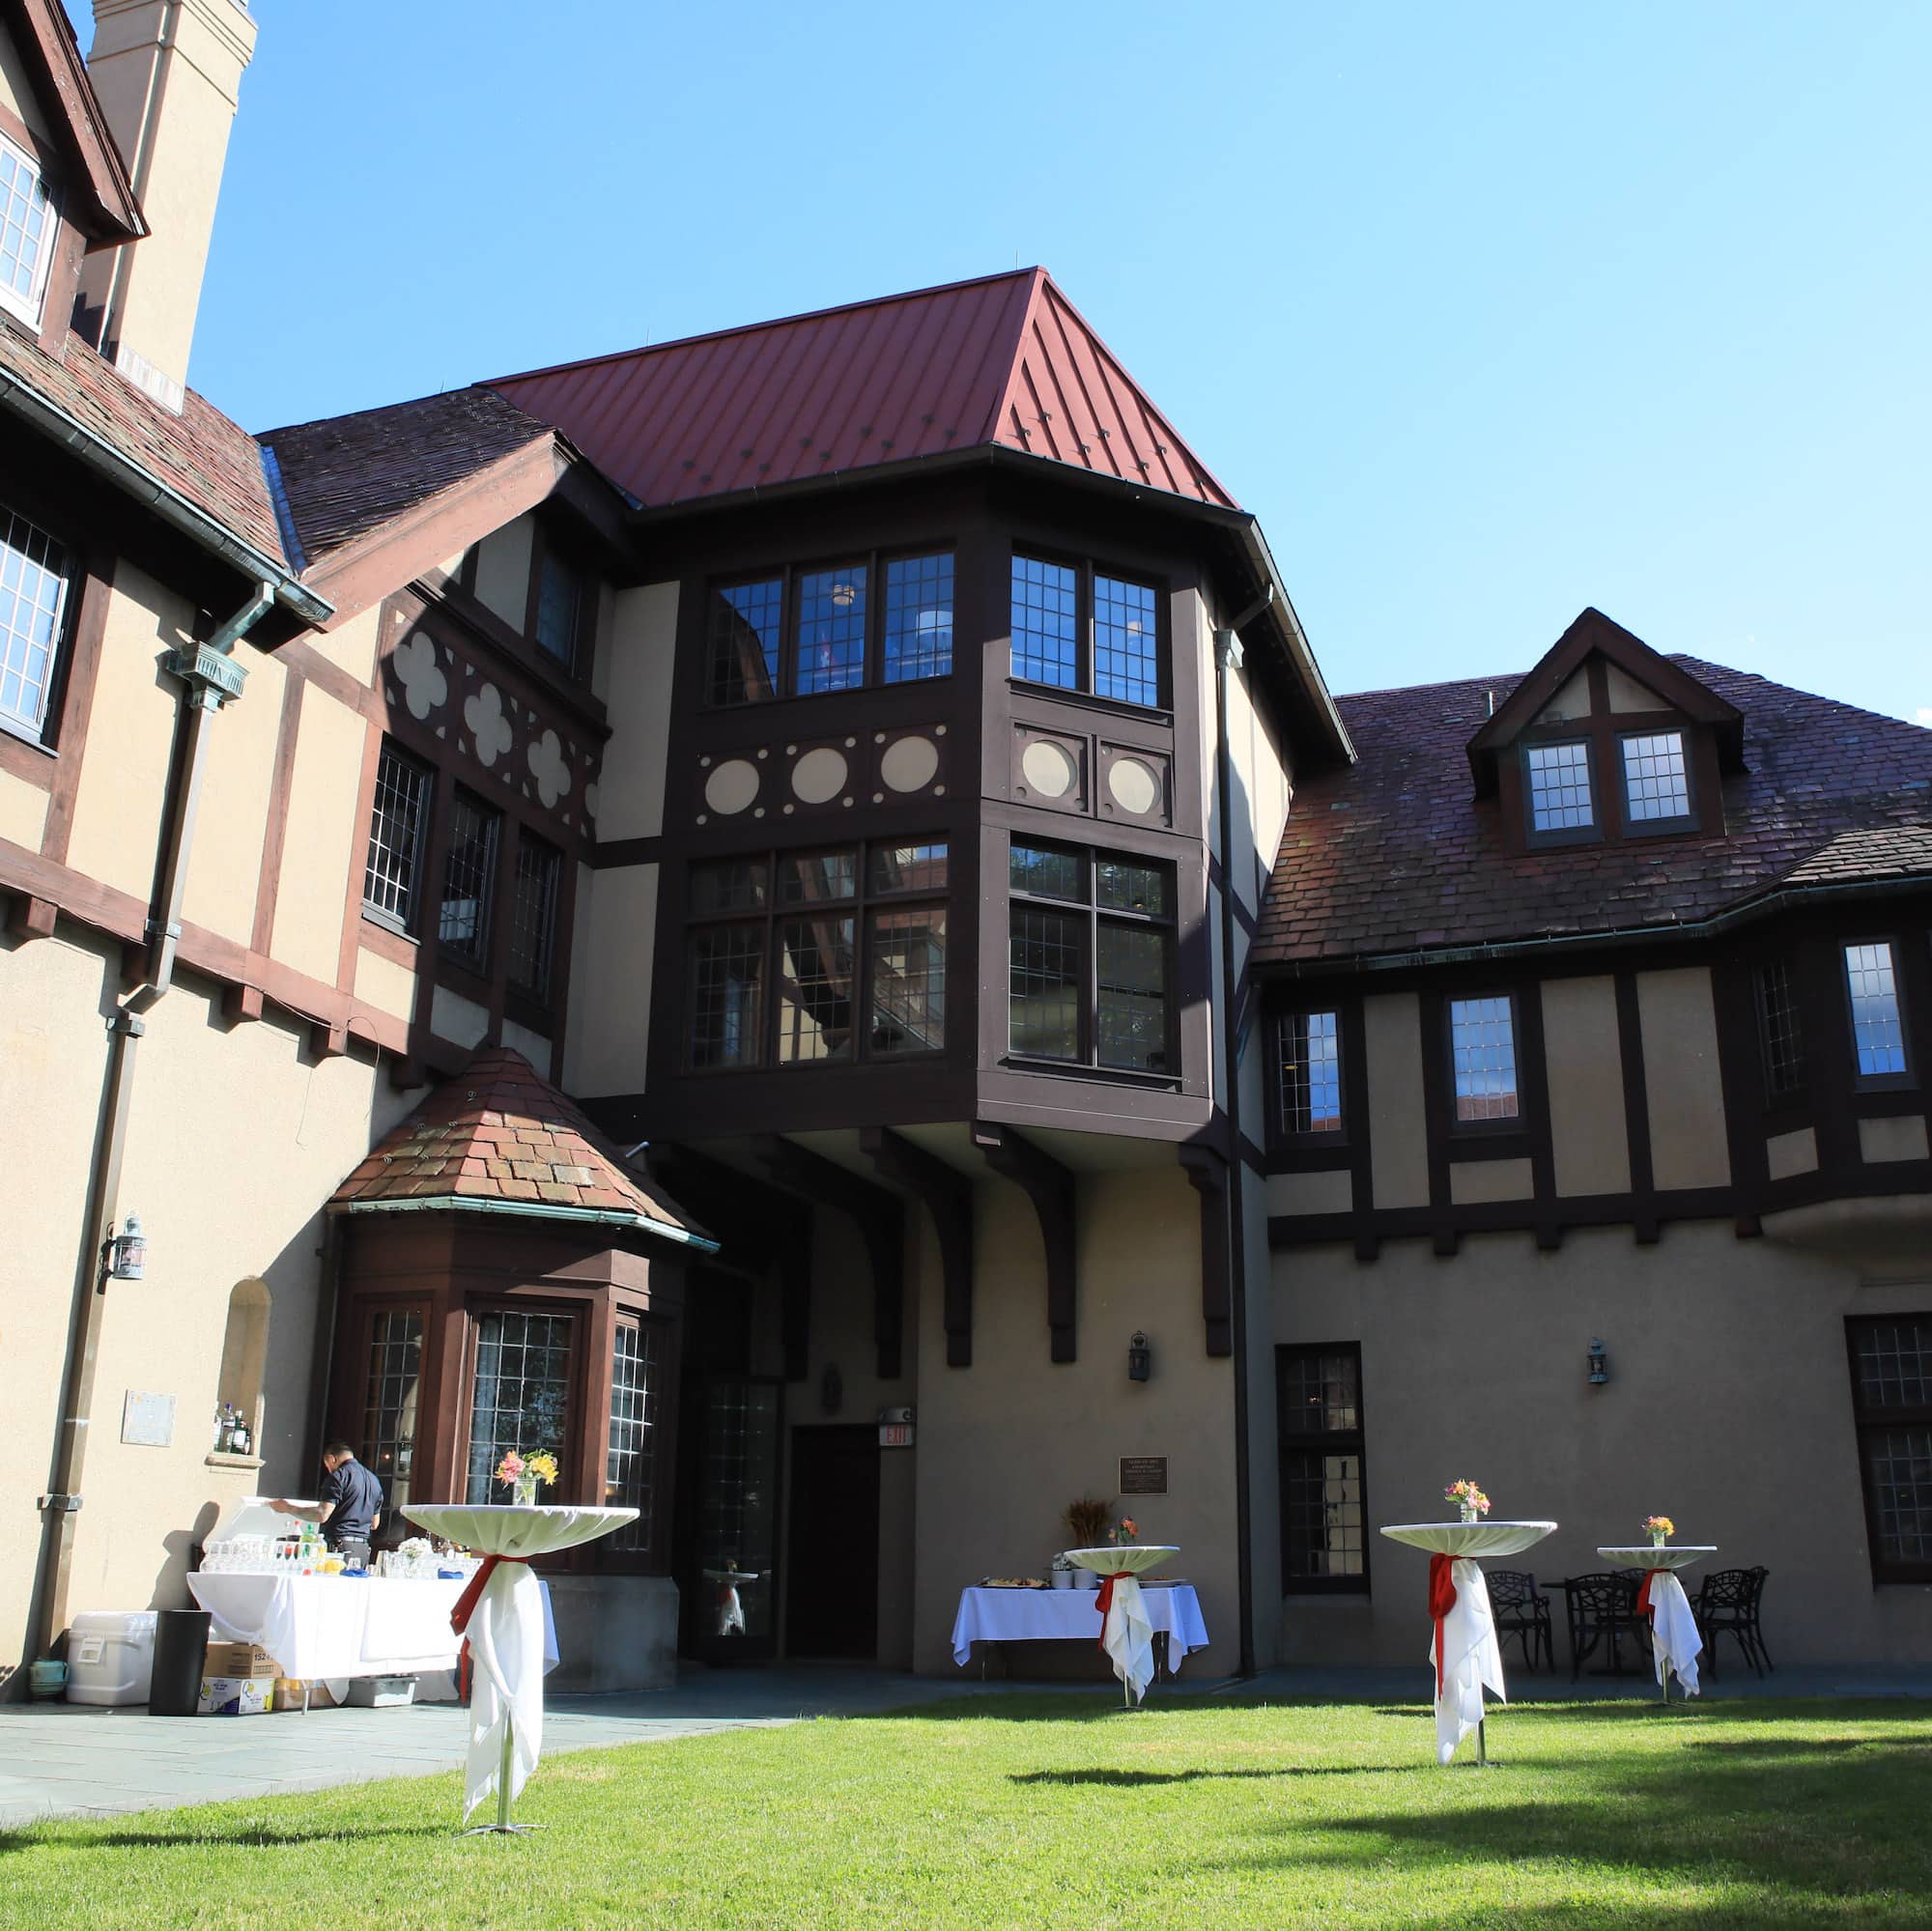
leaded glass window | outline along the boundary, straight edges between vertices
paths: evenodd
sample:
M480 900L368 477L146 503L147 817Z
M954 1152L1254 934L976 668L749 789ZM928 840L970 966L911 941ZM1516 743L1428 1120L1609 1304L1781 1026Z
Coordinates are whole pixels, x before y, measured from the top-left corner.
M1450 1002L1450 1022L1453 1066L1455 1120L1463 1122L1516 1119L1520 1110L1513 1031L1513 1004L1508 995Z
M1094 692L1098 696L1151 707L1160 701L1155 596L1149 586L1096 574L1094 581Z
M876 911L869 916L870 989L869 1051L873 1057L940 1050L945 1045L945 979L947 906L940 903Z
M439 939L442 950L480 970L486 967L501 816L458 787L451 806L450 839L445 866L439 923Z
M1595 823L1591 785L1589 747L1586 742L1527 745L1523 754L1528 786L1532 832L1540 835L1591 829Z
M1368 1547L1359 1348L1353 1345L1277 1348L1277 1398L1283 1579L1287 1590L1364 1592L1368 1585Z
M947 675L952 669L954 559L952 553L891 560L885 569L884 682L891 683Z
M432 774L427 767L385 738L380 753L365 873L364 910L382 922L407 931L414 920L422 851L429 811Z
M28 521L0 507L0 718L37 738L43 734L53 683L66 597L66 557L61 546Z
M0 302L31 322L39 319L54 236L54 222L47 192L38 166L18 148L0 135Z
M1858 1074L1861 1079L1884 1078L1906 1073L1907 1058L1891 947L1887 941L1846 945L1842 951L1851 1010Z
M561 856L554 848L526 830L519 834L511 907L508 972L509 983L540 1002L549 999L554 957Z
M1633 826L1690 817L1690 806L1684 736L1680 730L1627 736L1621 742L1627 819Z
M494 1311L477 1316L474 1373L471 1393L466 1500L473 1504L504 1500L504 1492L492 1479L502 1455L513 1449L526 1456L548 1451L568 1467L571 1357L576 1320L570 1315ZM538 1495L542 1502L561 1501L562 1496L546 1490Z
M806 696L853 688L864 683L867 625L867 566L853 563L831 570L803 574L798 581L798 629L794 695Z
M616 1529L608 1545L614 1551L647 1553L653 1545L656 1462L655 1451L659 1410L657 1331L652 1323L619 1319L613 1332L611 1388L606 1465L606 1506L637 1508L638 1519Z
M715 587L710 596L708 631L708 698L715 705L733 705L774 696L780 688L784 583L781 578L771 578L737 585Z
M584 595L583 578L562 557L547 547L543 554L539 573L536 638L543 650L568 669L575 667Z
M1015 554L1011 574L1011 674L1016 678L1070 689L1076 687L1078 679L1077 577L1072 567Z
M1873 1575L1877 1581L1932 1581L1932 1314L1907 1314L1848 1320L1854 1413L1860 1451Z
M1761 1050L1768 1097L1774 1101L1791 1097L1804 1089L1804 1075L1802 1027L1791 971L1787 961L1776 958L1758 967L1756 982Z
M763 1062L762 1026L766 932L763 924L723 926L696 931L690 943L690 976L692 1011L691 1063L696 1069L748 1066Z
M371 1313L364 1414L357 1458L384 1483L385 1515L401 1508L410 1498L413 1453L418 1429L424 1320L420 1309L378 1309Z
M1282 1021L1280 1040L1279 1094L1283 1129L1292 1134L1339 1131L1342 1120L1338 1013L1332 1010L1295 1014Z

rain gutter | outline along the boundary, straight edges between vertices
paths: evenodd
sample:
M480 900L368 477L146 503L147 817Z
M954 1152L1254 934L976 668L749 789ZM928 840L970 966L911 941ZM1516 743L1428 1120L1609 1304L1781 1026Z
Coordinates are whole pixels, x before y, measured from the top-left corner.
M553 1203L529 1203L467 1196L443 1195L351 1202L332 1209L337 1214L441 1211L497 1214L634 1229L707 1252L719 1252L719 1242L703 1235L643 1216L615 1209L583 1208Z

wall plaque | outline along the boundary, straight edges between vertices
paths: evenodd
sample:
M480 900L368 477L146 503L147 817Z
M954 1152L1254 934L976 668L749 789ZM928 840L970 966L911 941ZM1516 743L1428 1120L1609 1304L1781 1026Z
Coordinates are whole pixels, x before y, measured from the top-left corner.
M165 1446L171 1445L177 1397L170 1394L150 1393L128 1390L125 1397L121 1439L125 1444Z
M1119 1489L1122 1495L1146 1494L1164 1494L1168 1492L1168 1457L1121 1457Z

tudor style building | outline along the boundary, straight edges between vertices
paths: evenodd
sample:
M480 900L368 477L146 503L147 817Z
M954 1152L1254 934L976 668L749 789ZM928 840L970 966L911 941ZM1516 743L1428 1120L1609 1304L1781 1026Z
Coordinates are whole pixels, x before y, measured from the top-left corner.
M161 0L99 0L89 65L51 0L0 1L0 183L18 201L0 296L0 844L6 1164L33 1192L7 1341L28 1432L50 1444L47 1494L0 1514L4 1666L55 1641L71 1610L177 1601L193 1543L236 1494L300 1491L325 1434L355 1440L393 1502L486 1495L502 1447L554 1448L564 1498L621 1497L640 1520L552 1575L578 1684L662 1682L674 1657L850 1656L942 1672L961 1582L1043 1566L1073 1496L1116 1493L1123 1457L1164 1467L1142 1525L1182 1545L1223 1663L1412 1656L1416 1591L1372 1538L1472 1471L1510 1508L1559 1518L1564 1571L1659 1506L1777 1576L1778 1656L1922 1659L1932 1494L1925 1223L1932 735L1648 647L1589 611L1528 675L1331 700L1259 528L1039 269L612 355L250 438L184 384L206 224L253 24L233 0L182 0L198 84L145 86L170 46ZM99 1282L103 1240L135 1208L152 1241L147 1283ZM119 156L152 150L175 215L152 236ZM226 1401L255 1423L251 1455L221 1455L199 1417ZM715 1614L718 1575L745 1574L742 1631ZM911 1415L912 1446L882 1446L881 1415Z

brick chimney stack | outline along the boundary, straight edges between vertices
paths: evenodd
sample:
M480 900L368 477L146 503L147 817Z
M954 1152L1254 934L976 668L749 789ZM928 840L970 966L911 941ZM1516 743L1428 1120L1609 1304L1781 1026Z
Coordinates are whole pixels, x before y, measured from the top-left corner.
M81 286L82 326L108 357L156 400L179 412L225 157L242 75L253 54L258 26L241 0L93 0L95 35L88 64L93 84L125 159L152 234L139 241L89 257Z

